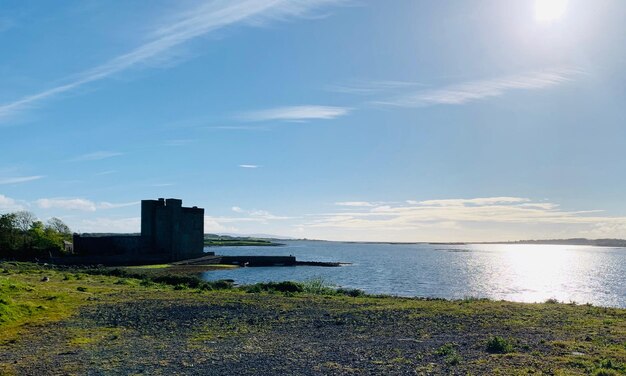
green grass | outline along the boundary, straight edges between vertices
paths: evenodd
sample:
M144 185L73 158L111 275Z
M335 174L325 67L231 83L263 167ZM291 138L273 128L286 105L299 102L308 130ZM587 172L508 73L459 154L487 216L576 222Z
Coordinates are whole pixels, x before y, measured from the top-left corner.
M279 327L281 335L288 335L291 326L302 322L308 310L315 309L326 313L316 317L314 322L351 328L356 336L371 336L372 343L385 334L372 329L379 325L381 317L392 315L397 325L409 327L422 323L419 331L402 331L401 337L421 345L421 352L392 352L383 357L372 357L372 364L401 369L406 367L423 372L432 369L445 374L467 374L458 370L484 370L470 374L494 374L617 375L626 374L626 310L551 302L547 303L529 304L472 299L457 300L395 298L351 293L337 289L320 279L303 282L279 282L237 287L228 282L204 282L191 275L163 275L169 268L58 269L24 263L0 263L0 346L6 346L1 351L10 351L12 345L22 334L38 330L56 330L51 323L71 317L80 307L91 304L129 302L146 299L174 304L177 299L197 299L203 302L210 301L213 306L252 307L260 312L272 312L272 319L260 322L236 319L227 315L215 318L211 325L199 329L189 346L203 346L225 340L246 342L271 331L272 325ZM78 331L69 333L67 346L77 348L97 347L123 340L124 332L117 328L101 328L92 332ZM328 370L341 365L328 363ZM44 276L49 277L49 282L41 282Z
M130 266L124 267L127 269L132 270L136 270L155 269L164 269L169 268L173 265L169 264L157 264L155 265L146 265L134 266Z

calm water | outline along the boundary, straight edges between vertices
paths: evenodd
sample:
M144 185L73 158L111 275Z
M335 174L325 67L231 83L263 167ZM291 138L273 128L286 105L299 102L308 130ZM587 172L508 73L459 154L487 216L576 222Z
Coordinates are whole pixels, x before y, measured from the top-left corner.
M414 244L410 245L372 244L308 241L287 241L285 247L226 247L210 249L224 255L293 255L304 261L332 261L349 262L353 265L334 268L300 266L296 267L255 267L206 272L203 276L206 280L233 279L241 285L265 281L281 281L286 280L301 281L321 277L327 282L338 286L361 289L367 292L406 296L437 297L452 299L471 297L482 297L524 302L541 302L551 298L567 302L588 303L604 306L626 307L626 249L578 246L528 245L463 245L455 246Z

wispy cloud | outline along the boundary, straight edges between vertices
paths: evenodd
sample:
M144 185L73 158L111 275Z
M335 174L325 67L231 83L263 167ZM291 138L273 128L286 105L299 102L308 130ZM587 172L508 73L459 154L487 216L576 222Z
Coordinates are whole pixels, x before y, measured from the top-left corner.
M112 151L96 151L98 152L94 152L81 155L74 158L70 160L75 162L80 161L89 161L100 160L119 156L124 155L124 153Z
M280 107L245 113L239 116L239 119L247 121L305 121L317 119L322 119L326 120L335 118L346 115L350 112L350 108L342 107L310 105L299 106Z
M38 180L44 177L45 176L38 175L34 176L30 176L14 177L10 177L0 178L0 185L13 184L28 182L36 180Z
M81 198L43 198L35 201L35 203L39 208L46 209L56 209L69 210L88 211L92 212L100 209L112 209L131 206L138 205L138 202L120 203L98 202L93 202L93 201Z
M190 144L194 142L194 140L188 139L172 139L170 140L166 140L164 143L165 146L185 146Z
M370 202L358 201L350 201L346 202L337 202L334 204L338 206L355 207L371 207L375 206L374 204Z
M310 233L325 234L337 239L396 240L414 241L418 240L439 241L475 241L516 239L525 238L594 236L599 237L619 236L619 230L626 228L626 217L620 217L604 215L598 210L575 211L561 209L559 205L551 202L535 201L527 198L507 196L465 199L408 200L403 203L363 205L346 205L352 209L311 216L312 219L300 225Z
M271 128L260 126L254 125L250 126L242 125L241 126L237 125L238 126L212 126L206 127L203 129L210 130L215 130L236 131L269 131L270 129Z
M86 84L107 78L112 75L141 65L158 58L172 49L190 40L226 27L238 24L245 24L255 26L263 25L271 21L280 21L309 15L313 11L323 6L340 2L339 0L216 0L187 11L177 17L175 21L152 32L152 39L148 42L127 53L116 57L92 69L82 72L66 83L22 98L6 104L0 105L0 119L7 117L44 100L63 94Z
M24 209L24 205L16 200L8 197L4 195L0 194L0 211L13 211L22 210Z
M406 203L413 205L450 207L465 206L470 205L481 206L499 204L510 204L525 203L531 200L526 198L512 197L490 197L488 198L458 199L427 200L423 201L407 200Z
M549 70L532 72L486 80L467 82L436 89L422 90L407 94L400 95L390 99L373 102L373 104L402 107L421 107L437 105L459 105L488 98L501 96L512 90L539 90L559 85L572 80L575 75L583 73L579 70L570 68L562 68Z
M85 219L71 223L71 227L74 231L81 232L96 232L119 233L132 233L140 231L141 219L140 217L130 217L128 218L101 218Z
M240 164L239 167L241 168L252 169L256 169L260 167L259 165L245 164Z
M106 171L102 171L94 174L94 176L101 176L108 175L112 174L117 173L117 170L108 170Z
M239 216L233 217L210 217L215 221L222 224L231 223L238 223L251 222L266 223L269 221L273 221L293 219L293 217L275 215L265 210L256 210L258 209L248 210L244 209L238 206L234 206L230 209Z
M372 95L392 91L412 89L419 87L426 86L423 84L418 82L408 81L384 80L373 80L369 81L363 80L331 85L326 86L326 90L333 92L360 95Z

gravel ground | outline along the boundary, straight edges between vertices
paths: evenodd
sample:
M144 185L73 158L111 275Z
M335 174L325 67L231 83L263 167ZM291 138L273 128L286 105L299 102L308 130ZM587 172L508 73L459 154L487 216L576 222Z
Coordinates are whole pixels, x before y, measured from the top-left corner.
M123 302L109 303L104 301L82 307L77 314L61 322L28 328L19 340L0 348L0 364L8 365L16 375L362 375L438 374L445 375L508 374L507 369L525 370L525 374L554 374L553 365L545 356L566 356L569 351L549 344L555 340L583 340L586 334L554 330L567 321L567 313L556 310L542 318L539 326L511 324L508 310L467 314L436 313L402 305L381 307L375 299L364 300L345 298L305 297L259 294L186 294L178 297L140 297ZM515 339L516 354L495 355L485 352L485 341L492 334ZM441 354L440 348L449 343L454 349L452 354Z

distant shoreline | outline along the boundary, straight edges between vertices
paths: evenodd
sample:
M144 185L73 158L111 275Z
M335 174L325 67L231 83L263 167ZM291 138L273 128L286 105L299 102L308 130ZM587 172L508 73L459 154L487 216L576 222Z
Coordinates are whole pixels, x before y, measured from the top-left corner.
M559 239L537 240L526 240L502 242L476 242L471 244L502 244L513 245L517 244L524 245L570 245L587 246L610 247L619 247L621 248L626 247L626 240L622 239L595 239L575 238L570 239Z

